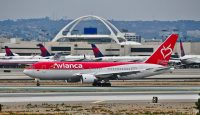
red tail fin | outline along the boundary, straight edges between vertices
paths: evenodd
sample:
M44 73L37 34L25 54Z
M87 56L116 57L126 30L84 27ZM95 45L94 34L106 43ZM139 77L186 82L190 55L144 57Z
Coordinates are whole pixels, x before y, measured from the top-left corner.
M14 55L8 46L5 46L6 57L7 56L14 56Z
M181 57L185 56L185 53L183 47L182 41L180 39L180 45L181 53Z
M99 57L104 57L104 56L96 46L95 44L91 44L93 52L96 58Z
M37 44L37 46L39 46L41 51L41 55L42 57L51 56L47 49L41 44Z
M178 34L173 34L169 36L159 47L145 62L146 63L158 64L166 66L168 63L174 48L176 42L178 38Z

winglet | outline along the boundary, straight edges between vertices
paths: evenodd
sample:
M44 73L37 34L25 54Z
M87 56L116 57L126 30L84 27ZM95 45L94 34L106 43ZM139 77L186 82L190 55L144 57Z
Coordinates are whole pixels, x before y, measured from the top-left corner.
M8 46L5 46L6 57L7 56L14 56L14 55Z
M39 46L41 51L41 55L42 57L51 56L47 49L41 44L37 44L37 46Z
M96 58L100 57L104 57L104 56L96 46L95 44L91 44L93 52Z
M180 45L181 53L181 57L185 56L185 54L182 42L180 39Z
M178 34L171 34L159 47L145 62L145 63L149 63L162 65L166 66L168 63L172 53L175 45L178 38Z

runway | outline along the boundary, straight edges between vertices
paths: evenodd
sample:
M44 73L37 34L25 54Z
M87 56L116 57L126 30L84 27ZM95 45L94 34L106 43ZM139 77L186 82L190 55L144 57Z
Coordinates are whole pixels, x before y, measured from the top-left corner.
M148 94L144 93L124 92L111 92L113 93L105 92L69 92L65 93L1 93L0 96L0 103L8 103L13 102L11 103L20 102L46 102L58 102L83 103L103 103L101 102L108 103L123 103L142 102L151 102L153 97L158 97L160 103L161 102L196 102L199 97L199 95L194 93L190 94L191 93L187 94L181 93L182 94L170 93L166 94L158 93L152 93Z
M186 86L174 86L172 87L162 86L156 87L158 86L147 86L127 87L122 86L122 87L88 87L90 86L84 87L51 87L53 86L45 87L8 87L0 86L0 91L1 93L14 92L16 93L21 92L56 92L137 92L150 93L154 92L165 93L185 93L200 93L200 87Z
M198 93L200 92L200 87L0 87L0 103L21 102L60 102L91 103L100 102L111 103L115 103L144 102L151 102L151 101L154 96L158 97L160 102L195 102L199 97ZM5 93L7 92L16 92L14 93Z

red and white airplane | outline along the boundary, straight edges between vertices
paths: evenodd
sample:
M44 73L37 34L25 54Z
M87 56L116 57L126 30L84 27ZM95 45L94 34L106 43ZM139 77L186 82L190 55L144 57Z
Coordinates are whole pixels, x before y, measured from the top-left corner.
M38 62L27 68L23 71L25 74L31 77L36 79L37 83L38 86L39 84L39 80L66 80L69 82L77 82L81 81L83 83L92 83L94 87L95 86L111 86L111 84L108 80L129 80L138 78L142 78L154 75L161 74L168 71L168 72L172 70L171 68L167 66L169 60L171 55L174 48L174 46L178 38L178 34L173 34L168 37L150 57L144 62Z

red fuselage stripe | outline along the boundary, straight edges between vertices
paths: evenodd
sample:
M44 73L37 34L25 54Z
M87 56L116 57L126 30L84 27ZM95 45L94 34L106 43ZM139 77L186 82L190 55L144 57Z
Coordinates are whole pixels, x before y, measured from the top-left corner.
M59 69L74 70L92 69L96 69L108 67L118 66L122 65L131 64L142 64L142 63L126 62L39 62L34 64L29 68L27 69Z

